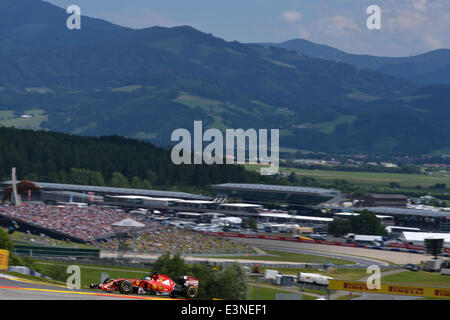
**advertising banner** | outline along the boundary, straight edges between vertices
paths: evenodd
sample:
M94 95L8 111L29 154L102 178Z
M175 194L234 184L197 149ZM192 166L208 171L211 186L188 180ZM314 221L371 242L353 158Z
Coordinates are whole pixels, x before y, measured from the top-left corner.
M450 299L450 288L438 288L421 286L381 283L379 289L373 289L369 288L366 282L353 281L335 280L329 280L328 289L333 290L342 291L363 292L381 294L403 295L414 296L437 298L445 298Z
M9 256L9 251L7 250L0 250L0 270L8 270Z

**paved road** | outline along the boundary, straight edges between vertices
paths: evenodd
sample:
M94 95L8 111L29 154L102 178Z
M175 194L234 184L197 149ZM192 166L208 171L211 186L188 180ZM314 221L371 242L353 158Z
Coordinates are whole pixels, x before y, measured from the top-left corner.
M260 239L244 238L235 238L232 240L247 243L253 246L277 248L278 249L288 249L307 250L311 253L317 254L322 253L340 254L344 259L349 259L357 257L361 258L362 257L371 259L387 261L396 264L402 264L413 263L417 264L422 261L426 261L429 257L419 254L370 249L338 246L317 244L285 241Z
M252 259L226 258L227 257L221 258L199 257L187 256L183 255L182 257L185 261L192 262L199 262L204 261L220 263L221 262L233 262L253 264L259 264L263 265L265 264L269 264L290 265L301 264L301 262L288 262L278 261L258 260L258 256L256 256ZM123 255L121 254L122 257L130 259L155 260L161 255L155 254L141 254L127 253ZM116 258L118 254L113 252L101 252L101 258ZM345 258L351 260L359 260L357 259L349 258L344 256L340 256L340 258ZM339 257L336 255L331 255L331 254L327 256L334 257ZM309 252L311 254L315 254L317 253ZM385 263L380 261L379 261L379 263ZM278 248L273 248L278 250Z
M307 254L332 258L344 259L349 260L364 266L372 265L387 266L390 264L385 261L379 260L373 258L361 257L354 254L353 255L309 249L297 248L297 243L293 243L274 240L263 240L263 242L253 243L254 239L249 239L252 241L251 245L257 245L258 248L264 249L275 250ZM204 261L206 260L210 262L220 262L235 261L243 263L274 264L282 264L291 265L297 263L291 262L274 261L262 260L258 260L258 256L255 256L251 259L243 259L235 258L231 259L226 257L220 258L218 257L214 258L182 255L184 260L192 262ZM129 258L136 258L146 260L155 260L160 256L157 254L143 254L125 253L122 257ZM119 254L112 252L101 252L101 258L116 258ZM247 242L249 241L239 240L238 241ZM324 259L323 263L325 263L326 259ZM262 254L264 252L260 250Z
M11 279L7 279L0 275L0 300L128 300L132 299L157 300L173 300L154 296L146 296L124 295L91 290L72 290L62 286L52 285L48 285L37 282L26 280L20 280L14 277Z
M374 259L355 256L352 256L327 252L320 252L313 250L300 249L284 248L269 246L258 246L262 249L273 250L279 250L287 252L292 252L296 253L313 255L320 256L327 258L333 258L344 259L352 261L363 266L375 265L384 266L390 265L384 261ZM322 264L326 262L325 258L322 262Z

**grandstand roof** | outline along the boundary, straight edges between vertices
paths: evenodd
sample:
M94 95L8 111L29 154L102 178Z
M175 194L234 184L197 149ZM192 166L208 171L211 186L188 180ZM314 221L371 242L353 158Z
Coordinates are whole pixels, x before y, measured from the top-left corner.
M321 217L305 216L302 216L296 215L291 217L297 220L312 221L332 222L335 219L331 218Z
M278 218L293 219L293 216L288 214L284 214L270 213L261 213L259 216L263 217Z
M199 216L203 215L201 213L187 212L177 212L176 215L180 215L195 216Z
M249 207L254 208L261 207L261 205L257 204L238 203L237 203L220 203L219 206L234 207Z
M49 194L61 195L65 195L70 196L70 195L74 196L83 197L88 197L88 195L80 192L70 191L42 191ZM104 197L94 195L94 199L97 200L102 200L103 198Z
M294 193L300 193L304 194L307 193L311 194L312 193L319 194L328 193L326 194L333 193L338 193L337 190L324 189L318 188L300 187L292 186L272 185L258 184L231 183L212 185L212 188L219 189L229 189L244 190L248 190L266 192Z
M402 234L406 241L412 241L410 242L419 241L423 241L428 238L431 239L444 239L444 242L450 242L450 233L433 233L415 232L411 232L403 231Z
M110 226L117 227L145 227L145 225L134 220L130 218L129 218L122 220L115 223Z
M153 197L176 198L180 199L203 200L211 200L212 198L206 196L187 193L170 191L150 190L144 189L122 188L111 187L97 186L77 185L69 184L49 183L43 182L34 182L38 185L48 189L54 190L69 191L88 192L88 191L105 194L132 195L137 195ZM4 185L11 185L13 181L5 181L1 183Z
M267 213L262 213L258 216L262 217L275 218L298 220L308 221L307 220L311 221L315 221L330 222L334 220L333 218L319 217L312 216L308 216L292 215L287 214Z
M411 215L427 217L435 217L433 218L440 217L444 218L446 217L450 217L450 213L441 211L424 210L414 209L402 208L380 207L351 207L347 208L335 206L331 206L327 208L342 210L342 209L360 212L361 211L365 210L376 213L381 213L395 215Z
M406 195L396 194L370 194L369 197L377 199L407 199L407 197Z

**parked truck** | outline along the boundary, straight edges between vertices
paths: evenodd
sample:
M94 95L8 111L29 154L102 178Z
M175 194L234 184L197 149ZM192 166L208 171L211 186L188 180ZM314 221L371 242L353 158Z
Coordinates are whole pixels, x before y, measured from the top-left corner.
M330 280L334 279L331 277L325 276L318 274L309 273L299 272L297 277L299 283L306 283L324 286L328 286L329 280Z

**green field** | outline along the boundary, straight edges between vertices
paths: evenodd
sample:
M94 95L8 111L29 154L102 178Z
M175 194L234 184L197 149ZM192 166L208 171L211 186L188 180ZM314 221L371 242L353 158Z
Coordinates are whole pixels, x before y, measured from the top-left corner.
M11 119L15 117L14 112L15 111L7 110L1 110L0 113L0 120L6 120Z
M136 90L140 89L144 86L140 85L131 85L127 86L115 88L112 89L113 92L132 92Z
M209 126L213 128L217 128L223 130L227 128L223 123L223 117L220 115L227 110L224 107L224 103L219 101L203 98L185 93L184 92L179 95L180 96L172 101L176 102L181 103L194 109L199 108L203 110L209 114L214 118L214 122Z
M47 121L48 117L43 110L39 109L32 109L30 110L25 110L23 114L33 116L30 118L23 118L19 115L15 114L14 111L6 110L0 111L0 125L7 127L12 127L26 129L41 129L42 123Z
M450 174L446 174L437 172L433 174L406 174L394 173L372 172L359 172L343 171L321 170L314 170L280 167L280 172L285 172L289 175L292 171L301 178L303 176L314 177L318 182L327 183L332 183L337 179L341 179L353 184L358 185L389 187L390 182L398 182L403 187L415 188L418 184L426 188L434 185L438 183L444 183L450 186ZM259 165L246 165L246 168L250 170L259 171L260 167Z
M247 300L274 300L275 298L275 293L293 293L292 291L282 290L284 289L278 288L271 288L264 286L258 286L250 285ZM304 294L302 294L303 301L304 300L315 300L316 298L315 296Z
M356 118L355 116L341 116L336 119L332 121L313 124L307 124L309 123L303 124L303 125L309 128L315 129L324 133L328 134L332 134L334 131L336 126L340 124L353 122Z
M224 258L228 259L251 260L274 261L286 262L303 263L327 263L329 262L335 264L354 264L354 262L349 260L343 259L333 258L329 258L321 256L295 253L271 250L263 250L270 255L264 256L245 256L223 257L209 257L212 258Z
M408 284L429 286L440 287L450 287L450 275L441 275L440 273L436 273L421 271L415 272L409 271L382 277L382 282L387 283L391 283Z

